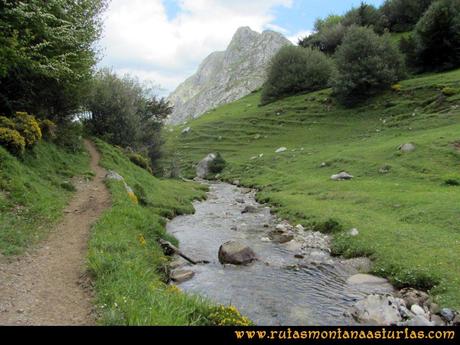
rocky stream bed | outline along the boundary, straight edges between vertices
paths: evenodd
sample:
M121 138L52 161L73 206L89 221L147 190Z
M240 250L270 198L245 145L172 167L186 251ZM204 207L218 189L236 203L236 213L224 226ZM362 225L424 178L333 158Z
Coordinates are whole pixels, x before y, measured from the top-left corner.
M330 237L317 232L307 231L300 225L294 226L272 215L269 207L256 203L255 191L225 183L209 183L210 190L206 201L194 203L196 214L174 218L167 226L168 232L179 238L181 251L196 260L203 260L210 263L192 265L178 256L171 264L171 278L185 292L205 296L216 303L233 305L257 324L262 325L352 325L356 324L403 325L442 325L459 323L459 314L447 308L441 309L424 292L411 289L396 291L387 280L367 274L371 268L371 263L366 257L347 260L330 256ZM349 236L359 236L359 230L352 229Z

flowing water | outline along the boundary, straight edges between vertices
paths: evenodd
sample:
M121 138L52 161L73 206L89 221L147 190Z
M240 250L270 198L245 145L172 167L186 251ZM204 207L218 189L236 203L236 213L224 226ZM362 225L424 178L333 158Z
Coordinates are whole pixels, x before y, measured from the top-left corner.
M194 278L179 285L184 291L205 296L216 303L233 305L257 324L262 325L339 325L354 324L353 318L346 315L351 306L358 300L373 292L386 292L388 286L349 285L346 280L357 272L337 259L330 257L327 252L313 249L306 256L317 260L296 259L295 255L299 253L299 248L294 241L287 244L278 244L267 240L267 233L277 225L277 218L270 214L270 208L257 204L254 198L254 194L226 183L212 183L207 201L194 203L196 214L178 217L168 224L168 231L180 241L180 250L196 260L207 260L211 264L186 267L195 272ZM254 250L260 260L248 266L221 265L218 260L218 251L220 246L230 240L242 241ZM258 212L241 214L246 205L258 206Z

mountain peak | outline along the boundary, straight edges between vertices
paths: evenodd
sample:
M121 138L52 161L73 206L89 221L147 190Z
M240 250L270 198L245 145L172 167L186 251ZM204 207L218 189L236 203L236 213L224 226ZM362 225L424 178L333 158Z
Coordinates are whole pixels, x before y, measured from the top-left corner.
M266 78L266 71L271 59L283 46L291 44L284 36L273 31L266 31L262 34L254 31L248 25L237 29L226 51L211 54L201 63L197 72L178 87L167 99L174 105L174 110L167 122L171 124L179 124L189 119L198 117L214 107L237 100L249 94L262 86Z

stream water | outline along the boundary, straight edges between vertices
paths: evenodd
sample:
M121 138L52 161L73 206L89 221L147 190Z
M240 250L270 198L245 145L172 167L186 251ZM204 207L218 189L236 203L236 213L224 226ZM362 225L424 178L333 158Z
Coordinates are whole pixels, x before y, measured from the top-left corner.
M365 298L367 294L386 292L387 286L371 285L352 285L347 283L347 279L358 272L341 261L331 257L327 251L311 248L308 253L303 252L305 259L299 259L294 256L299 253L299 247L294 240L286 244L278 244L268 240L268 234L278 223L276 217L270 214L270 209L255 202L254 193L225 183L211 183L207 201L194 203L196 214L178 217L168 223L167 230L179 240L181 250L189 256L198 260L207 260L211 264L186 267L195 272L194 278L179 285L186 292L204 296L217 303L234 305L245 315L259 325L346 325L355 324L353 319L345 314L357 300ZM218 260L218 251L220 246L230 240L242 241L254 250L260 260L248 266L221 265ZM258 212L242 214L242 210L250 204L258 208Z

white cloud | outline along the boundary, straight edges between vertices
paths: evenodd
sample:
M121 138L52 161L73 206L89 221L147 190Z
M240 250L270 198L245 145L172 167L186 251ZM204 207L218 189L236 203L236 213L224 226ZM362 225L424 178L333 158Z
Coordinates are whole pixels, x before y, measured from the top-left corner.
M275 19L272 11L275 6L292 6L292 0L178 0L179 12L175 18L169 18L162 0L113 0L106 15L104 37L101 42L105 57L101 63L102 66L113 65L116 71L133 73L142 79L152 80L171 91L197 68L198 64L211 52L225 49L236 29L241 26L249 26L254 30L261 31L268 28L283 32L283 28L276 27L270 23Z
M292 43L296 44L298 43L299 39L303 38L312 34L312 31L305 30L307 31L301 31L296 33L292 35L287 37Z

